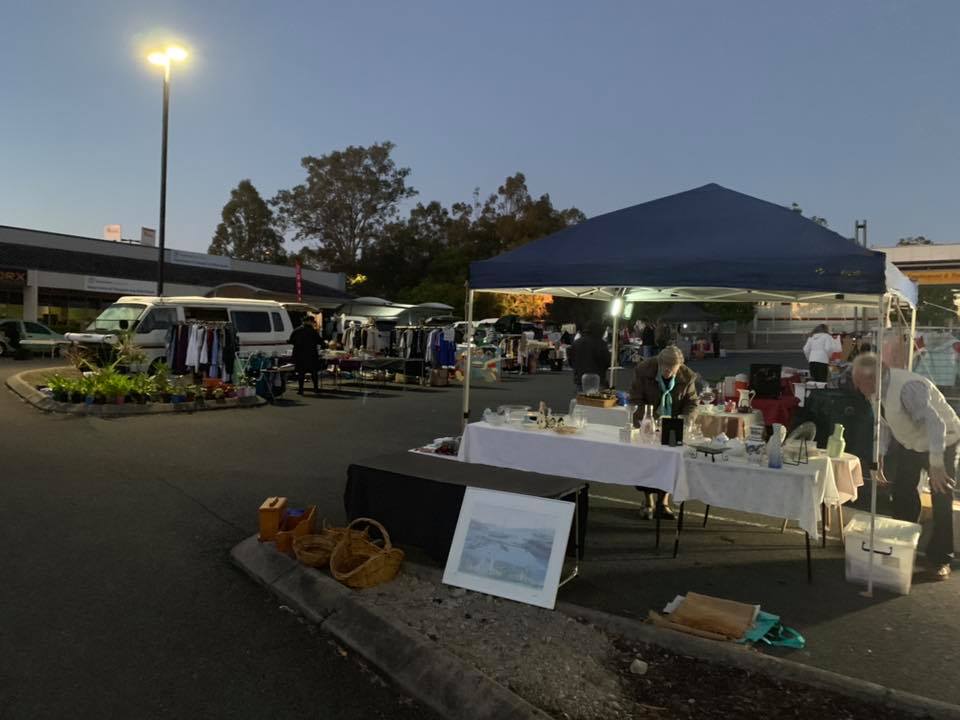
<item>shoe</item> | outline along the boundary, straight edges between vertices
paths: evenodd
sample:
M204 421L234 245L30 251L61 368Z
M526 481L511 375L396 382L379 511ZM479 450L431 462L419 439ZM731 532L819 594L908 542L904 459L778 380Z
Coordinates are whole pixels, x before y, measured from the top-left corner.
M952 571L950 564L944 564L937 566L934 570L934 576L937 580L942 581L949 579Z
M649 520L653 519L653 512L648 508L646 508L641 511L641 519L645 520Z
M659 506L655 512L654 517L663 520L674 520L676 519L674 514L670 508L665 506Z

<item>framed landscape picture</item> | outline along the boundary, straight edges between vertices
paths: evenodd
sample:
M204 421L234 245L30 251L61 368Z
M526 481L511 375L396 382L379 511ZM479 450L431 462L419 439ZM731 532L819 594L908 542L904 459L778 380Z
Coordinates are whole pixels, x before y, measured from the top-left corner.
M448 557L443 579L443 583L551 609L555 607L556 597L574 511L574 503L519 494L468 487L465 492L458 522Z

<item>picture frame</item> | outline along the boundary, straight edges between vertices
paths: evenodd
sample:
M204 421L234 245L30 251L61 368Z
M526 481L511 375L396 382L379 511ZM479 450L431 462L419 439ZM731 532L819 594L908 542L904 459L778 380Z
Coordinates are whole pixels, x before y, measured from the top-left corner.
M514 493L467 487L465 493L443 576L443 583L550 609L554 609L576 503Z

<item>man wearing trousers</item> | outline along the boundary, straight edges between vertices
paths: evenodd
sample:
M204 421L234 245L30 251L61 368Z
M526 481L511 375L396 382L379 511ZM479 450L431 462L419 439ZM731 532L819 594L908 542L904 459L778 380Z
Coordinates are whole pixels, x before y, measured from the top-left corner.
M957 462L957 446L960 441L960 419L933 383L927 378L906 370L882 367L881 435L882 477L891 482L894 518L911 522L918 522L921 506L918 488L922 469L928 474L933 506L933 528L926 550L926 558L938 580L949 579L953 554L953 504ZM857 389L871 401L875 398L877 374L881 369L878 355L867 353L856 356L853 366L853 382Z

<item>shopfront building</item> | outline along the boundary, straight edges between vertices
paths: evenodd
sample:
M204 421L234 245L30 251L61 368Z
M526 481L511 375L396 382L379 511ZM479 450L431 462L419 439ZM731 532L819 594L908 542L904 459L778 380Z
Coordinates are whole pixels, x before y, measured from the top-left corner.
M152 295L156 294L157 248L133 243L108 241L0 225L0 318L14 318L41 322L60 332L82 330L107 306L123 295ZM261 299L274 296L278 299L296 297L296 280L294 267L257 263L167 248L165 255L165 294L203 296L225 285L249 287L251 296ZM304 302L327 306L347 300L343 274L302 269L302 292Z

